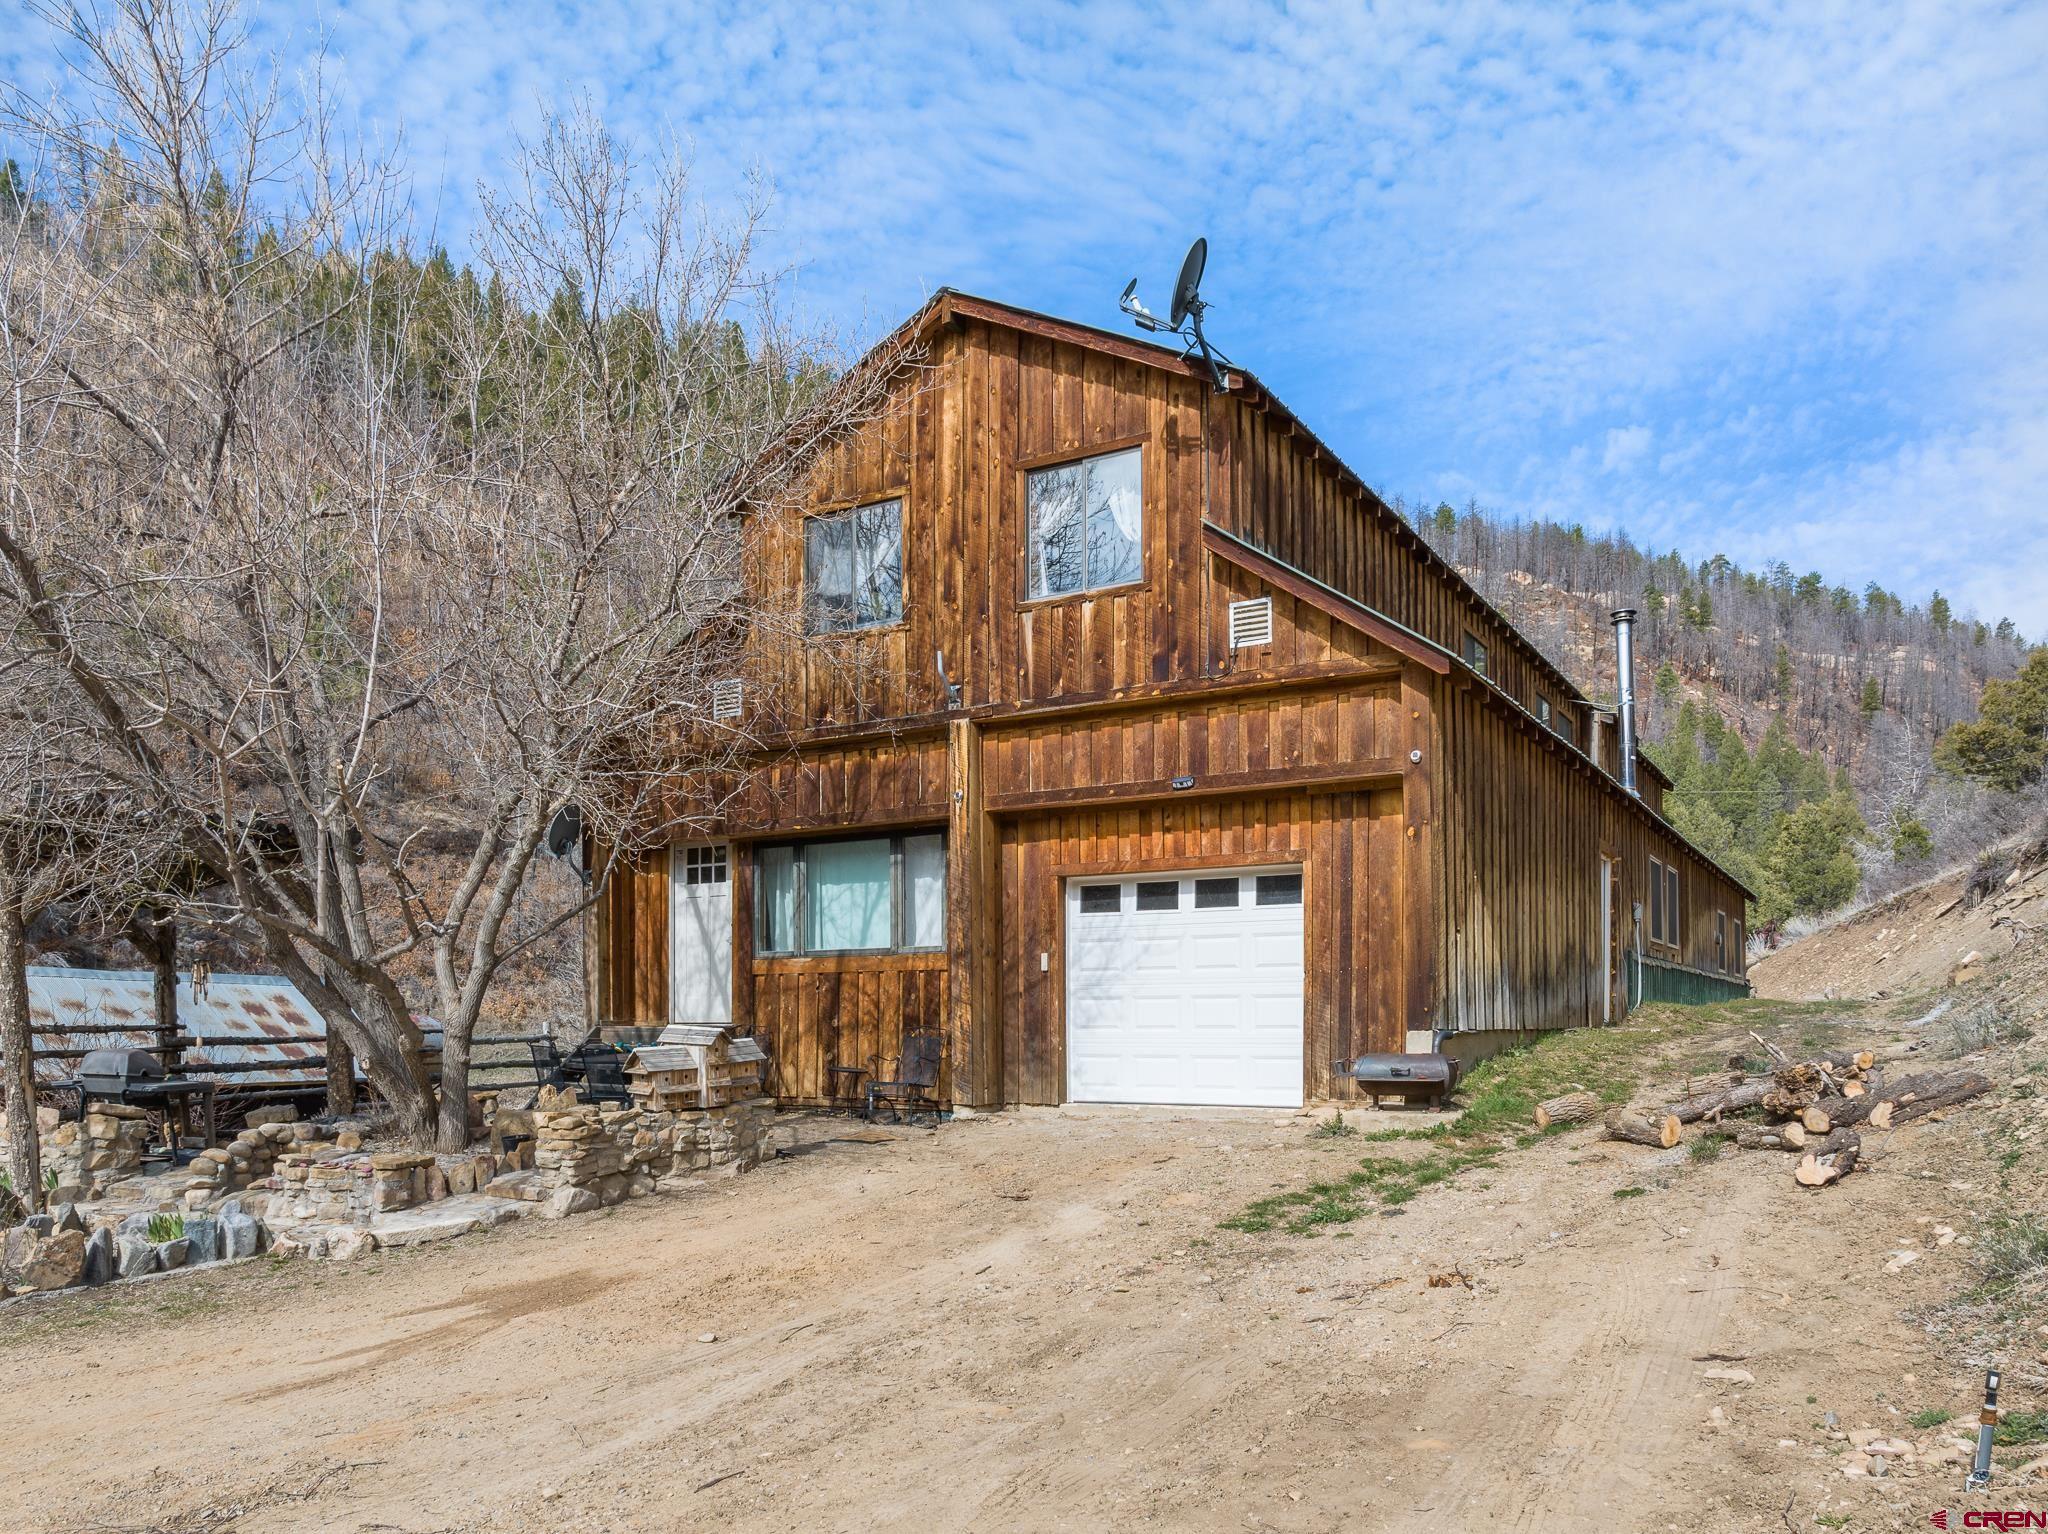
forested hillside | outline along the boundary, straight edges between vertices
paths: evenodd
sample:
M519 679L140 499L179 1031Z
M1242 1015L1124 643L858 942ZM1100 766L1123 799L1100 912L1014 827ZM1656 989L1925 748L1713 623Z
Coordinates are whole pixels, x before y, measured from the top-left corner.
M1516 521L1469 507L1407 505L1394 503L1486 595L1599 700L1615 696L1610 610L1626 605L1639 611L1638 692L1646 749L1675 780L1669 811L1683 831L1759 889L1757 921L1768 924L1826 913L1862 896L1876 896L1971 855L2042 812L2042 729L2028 677L2047 669L2008 617L1959 612L1942 593L1896 593L1873 583L1858 591L1780 562L1751 571L1718 554L1703 560L1641 549L1625 535L1594 535L1577 525ZM2010 723L1976 723L1989 685L1991 709Z

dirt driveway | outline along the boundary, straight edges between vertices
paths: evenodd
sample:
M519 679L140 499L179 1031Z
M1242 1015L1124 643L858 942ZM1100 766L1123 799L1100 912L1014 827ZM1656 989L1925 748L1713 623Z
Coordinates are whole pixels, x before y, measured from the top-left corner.
M0 1529L284 1531L1072 1529L1803 1530L1847 1491L1815 1446L1818 1413L1886 1425L1903 1403L1952 1400L1969 1380L1931 1377L1923 1341L1895 1317L1935 1260L1894 1278L1876 1273L1887 1240L1937 1204L1938 1182L1874 1172L1810 1202L1749 1155L1706 1165L1576 1134L1533 1147L1330 1236L1244 1235L1215 1228L1249 1199L1355 1162L1360 1141L1314 1138L1307 1118L1263 1112L1067 1109L1002 1114L923 1131L808 1120L796 1153L745 1177L557 1224L526 1222L480 1237L343 1264L268 1263L0 1311ZM1943 1488L1923 1482L1854 1488L1855 1528L1921 1527ZM1755 1385L1702 1380L1717 1354L1741 1358ZM1456 1267L1476 1286L1427 1287L1427 1274Z

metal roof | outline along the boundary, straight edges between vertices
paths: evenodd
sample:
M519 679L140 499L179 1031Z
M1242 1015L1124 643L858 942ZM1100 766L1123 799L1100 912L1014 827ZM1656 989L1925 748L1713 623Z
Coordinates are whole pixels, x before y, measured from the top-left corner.
M324 1057L325 1020L283 976L213 973L197 995L189 972L180 972L177 993L179 1033L206 1041L184 1051L184 1059L214 1064L268 1067L260 1073L224 1071L215 1078L223 1084L287 1084L296 1076L324 1077L320 1064L302 1065L290 1075L276 1069ZM42 1048L71 1049L130 1047L157 1050L160 1044L154 1027L154 976L148 971L116 971L33 965L27 970L31 1030L94 1028L92 1033L68 1032L39 1040ZM54 1083L72 1076L77 1060L39 1058L34 1064L37 1080ZM440 1030L429 1018L414 1018L430 1034Z

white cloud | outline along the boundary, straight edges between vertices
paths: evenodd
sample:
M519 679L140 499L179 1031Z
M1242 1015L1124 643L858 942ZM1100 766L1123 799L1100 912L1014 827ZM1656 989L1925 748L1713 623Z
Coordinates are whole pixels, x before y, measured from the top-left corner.
M1601 466L1604 473L1611 473L1631 468L1647 453L1653 433L1647 425L1638 424L1628 427L1610 429L1606 434Z

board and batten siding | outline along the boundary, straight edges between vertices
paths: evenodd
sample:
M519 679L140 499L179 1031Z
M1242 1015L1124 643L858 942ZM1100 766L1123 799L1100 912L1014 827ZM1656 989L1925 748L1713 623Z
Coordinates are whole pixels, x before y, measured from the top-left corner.
M1633 941L1632 905L1648 902L1649 858L1680 866L1683 887L1680 947L1648 950L1699 968L1713 968L1714 911L1741 919L1744 893L1594 767L1509 710L1471 679L1451 678L1440 688L1437 721L1440 797L1438 827L1443 1026L1464 1030L1544 1029L1600 1023L1607 972L1599 891L1603 857L1616 861L1624 947Z
M1452 655L1462 655L1464 636L1469 632L1488 648L1488 674L1511 696L1533 710L1540 695L1558 704L1579 694L1577 684L1551 664L1427 546L1421 537L1335 459L1287 419L1266 409L1260 399L1231 395L1213 400L1211 519L1268 553L1424 637ZM1584 741L1586 722L1580 710L1575 723Z
M1194 379L1062 342L969 320L933 333L923 368L906 377L887 416L822 453L811 481L811 510L828 511L895 498L903 500L903 619L887 626L795 641L777 633L751 661L758 687L794 731L939 721L946 707L933 656L941 651L966 708L1032 705L1108 694L1201 676L1203 669L1202 559L1190 536L1203 501L1204 387ZM1035 600L1027 599L1025 478L1030 469L1132 447L1142 453L1143 577L1133 585ZM794 593L802 588L804 515L758 518L750 575L764 590Z

